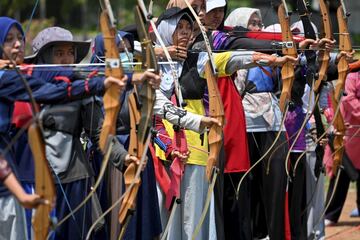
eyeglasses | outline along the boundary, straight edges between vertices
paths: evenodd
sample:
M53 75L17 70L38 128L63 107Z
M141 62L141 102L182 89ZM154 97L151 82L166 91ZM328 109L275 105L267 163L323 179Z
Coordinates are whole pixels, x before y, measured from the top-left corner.
M259 28L263 28L264 27L264 23L263 25L261 21L251 21L250 23L249 21L249 26L254 26L254 27L258 26Z

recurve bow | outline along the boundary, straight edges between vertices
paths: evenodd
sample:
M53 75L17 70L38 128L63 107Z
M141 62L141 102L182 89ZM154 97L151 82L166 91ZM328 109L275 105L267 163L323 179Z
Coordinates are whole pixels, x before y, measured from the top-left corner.
M135 92L129 96L129 104L131 127L129 149L129 154L135 156L143 162L147 153L150 139L153 115L153 110L155 99L155 92L149 82L145 81L142 85L140 90ZM120 238L122 237L136 205L136 198L141 180L137 173L143 164L141 162L139 166L134 163L130 163L124 174L125 188L124 198L120 207L119 216L119 223L123 226L121 231ZM143 58L143 69L151 70L158 74L159 70L155 53L153 48L151 39L148 33L148 27L144 20L148 22L148 16L144 16L139 5L139 3L135 8L135 19L138 30L139 39L141 43Z
M219 159L219 155L223 142L223 126L225 121L225 117L223 104L221 96L218 88L217 81L217 72L215 63L213 57L212 51L212 47L208 38L205 28L201 22L197 14L188 1L189 0L184 0L184 1L194 17L201 31L205 44L209 59L205 66L205 77L207 82L209 97L209 116L218 120L221 126L213 124L209 130L208 138L209 144L209 156L207 162L206 171L207 177L210 183L208 191L207 197L203 211L201 215L200 220L192 236L192 239L195 239L198 234L200 230L210 204L211 197L215 184L219 170L217 166Z
M337 132L334 137L334 141L333 172L335 176L338 169L342 163L342 159L344 151L343 144L343 137L345 134L346 129L342 115L340 111L335 111L339 114L336 114L335 112L333 125ZM341 0L338 8L337 9L337 15L339 30L339 51L344 51L348 53L352 53L352 46L350 36L347 25L347 19L349 15L345 6L343 0ZM349 69L348 63L346 59L346 56L342 56L338 63L338 78L332 98L332 101L334 109L338 109L339 107L341 98L344 93L346 79Z

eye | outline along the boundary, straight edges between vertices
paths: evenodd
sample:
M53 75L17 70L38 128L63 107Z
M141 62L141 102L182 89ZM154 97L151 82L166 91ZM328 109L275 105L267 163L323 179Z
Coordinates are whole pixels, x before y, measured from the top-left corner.
M10 42L13 41L13 36L10 34L9 33L5 40L8 44Z

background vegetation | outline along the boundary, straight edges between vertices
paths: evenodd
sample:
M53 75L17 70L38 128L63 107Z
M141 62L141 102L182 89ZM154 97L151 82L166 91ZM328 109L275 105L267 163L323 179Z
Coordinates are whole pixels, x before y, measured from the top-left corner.
M100 10L99 0L0 0L0 15L14 17L23 23L25 30L29 24L29 20L36 3L38 3L34 13L34 18L27 33L27 42L29 43L33 37L43 28L49 26L61 26L71 30L79 39L87 39L99 32L98 21ZM269 25L277 22L277 17L271 6L271 0L228 0L228 13L233 9L244 6L248 6L260 8L262 13L265 25ZM110 0L115 15L118 21L119 29L134 22L133 8L136 4L136 0ZM359 45L360 39L360 28L357 23L360 19L360 1L350 0L345 0L347 7L352 10L349 25L354 45ZM320 28L321 24L321 18L318 11L318 5L317 0L307 0L311 6L312 18L313 22ZM168 0L155 0L153 12L156 17L165 9ZM291 17L292 22L300 20L296 13L296 0L286 0L289 9L295 13ZM333 21L334 32L337 32L336 16L335 14L336 8L334 7L339 0L330 0L330 10L333 16ZM148 0L144 2L148 4Z

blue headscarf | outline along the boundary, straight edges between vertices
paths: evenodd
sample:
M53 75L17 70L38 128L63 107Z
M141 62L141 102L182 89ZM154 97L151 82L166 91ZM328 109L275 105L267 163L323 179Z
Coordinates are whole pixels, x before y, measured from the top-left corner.
M91 62L94 63L98 63L100 62L99 58L102 59L103 59L105 55L104 42L103 36L104 35L100 34L95 37L93 48L92 51L93 53L91 58ZM134 50L134 38L132 34L127 32L122 31L118 31L118 33L116 36L116 44L119 45L120 41L120 37L124 39L124 38L128 40L130 43L132 50Z
M24 37L24 33L22 27L20 23L14 19L7 17L0 17L0 43L3 47L3 45L6 39L6 37L9 31L12 27L12 26L16 26L18 29L22 34ZM2 53L2 48L0 48L0 58L2 57L3 51Z

